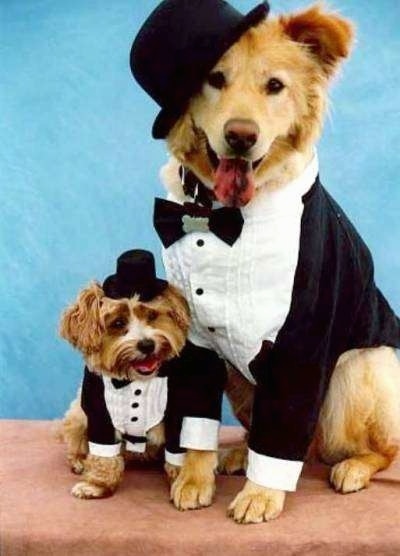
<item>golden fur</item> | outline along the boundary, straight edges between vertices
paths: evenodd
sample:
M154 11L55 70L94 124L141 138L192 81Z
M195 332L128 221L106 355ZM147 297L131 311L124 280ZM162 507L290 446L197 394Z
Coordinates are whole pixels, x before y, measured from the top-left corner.
M177 476L171 487L171 499L176 507L181 510L195 509L211 505L215 489L215 482L214 475L217 468L218 458L215 452L196 450L188 450L185 458L185 462Z
M131 380L144 378L135 367L145 356L138 347L138 342L144 338L153 340L155 344L154 353L158 366L147 380L156 375L159 366L165 361L179 354L185 343L189 324L189 309L185 300L176 288L169 286L158 296L145 304L136 296L130 299L113 299L106 297L99 284L93 283L79 293L77 300L63 314L60 325L60 335L82 352L88 368L114 378L127 378ZM98 498L112 495L122 479L125 459L160 459L165 439L163 422L148 430L146 452L142 456L126 452L124 456L104 457L88 455L87 420L80 403L80 391L78 396L71 404L62 422L61 435L67 447L67 457L71 470L78 474L83 473L83 479L73 487L72 494L79 498ZM173 473L172 468L167 474Z
M219 156L227 154L223 131L226 122L236 118L250 120L256 123L261 132L250 154L253 161L263 158L255 172L256 186L280 186L300 173L310 158L312 149L320 133L327 100L327 86L340 61L349 54L353 35L352 24L334 14L327 14L317 6L299 14L271 19L250 30L226 52L213 70L226 76L227 86L219 91L205 83L201 92L192 99L188 109L170 132L167 140L170 151L177 159L195 172L212 188L214 175L214 170L207 154L206 141ZM270 77L279 77L286 86L279 95L266 95L265 84Z
M257 141L246 157L259 164L254 168L255 194L260 187L278 188L299 175L311 159L314 146L320 134L327 103L329 82L341 63L350 53L354 33L352 24L341 16L326 11L318 4L300 13L272 18L245 33L224 55L212 71L222 73L225 79L224 87L217 88L208 82L191 101L187 110L169 133L167 142L173 157L161 173L167 186L178 198L183 195L177 169L180 163L192 169L211 190L214 186L214 168L209 152L210 147L218 157L232 156L224 137L224 124L233 119L253 122L260 130ZM355 350L342 355L333 374L327 396L321 412L319 424L313 448L320 457L332 465L331 484L340 493L354 492L367 486L373 474L389 465L398 449L394 439L399 432L400 414L400 366L393 349L383 347L374 349ZM206 460L204 453L189 451L186 461L172 488L171 496L178 509L206 506L214 489L213 460ZM254 523L278 517L283 508L285 493L264 488L247 481L245 486L229 507L229 515L239 522ZM253 389L231 369L227 393L240 420L248 427ZM236 454L222 462L222 467L232 471L245 464L245 452L236 449ZM284 85L283 91L274 95L266 94L265 85L270 78L278 78Z

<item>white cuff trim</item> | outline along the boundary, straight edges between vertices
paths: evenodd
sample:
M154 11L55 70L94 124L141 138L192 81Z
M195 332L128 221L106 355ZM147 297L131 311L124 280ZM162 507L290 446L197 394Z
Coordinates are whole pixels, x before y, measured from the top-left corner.
M287 491L295 491L301 473L303 462L299 461L285 460L264 455L259 454L249 449L248 465L247 472L247 478L257 484L269 488Z
M186 454L184 453L172 453L166 450L165 451L165 461L170 464L173 465L178 466L182 466L184 462L184 459Z
M125 446L126 450L130 452L140 453L144 453L146 449L146 442L140 443L132 443L128 441L126 441Z
M103 457L113 457L120 454L121 443L111 444L110 445L106 444L100 444L89 442L89 451L91 455Z
M218 435L220 423L219 421L213 419L192 417L184 417L180 437L180 446L183 448L187 448L197 450L207 450L216 451L218 448Z

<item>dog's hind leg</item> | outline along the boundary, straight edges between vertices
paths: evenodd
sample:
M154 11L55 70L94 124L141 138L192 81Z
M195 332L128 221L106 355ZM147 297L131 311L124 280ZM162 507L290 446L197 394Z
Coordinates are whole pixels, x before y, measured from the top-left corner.
M356 492L368 486L371 478L377 471L387 468L395 456L398 449L395 439L399 435L400 425L400 364L393 349L385 347L349 351L340 358L332 377L327 396L324 402L319 421L318 452L323 460L333 465L330 477L330 482L335 490L342 493Z
M84 468L84 461L88 453L87 428L87 419L80 405L80 393L78 396L71 404L62 421L61 430L61 436L67 447L67 460L73 473L79 474L83 472Z
M370 480L375 473L388 467L391 461L390 457L382 455L376 452L370 452L370 453L353 456L338 463L332 467L330 478L330 483L335 490L343 494L354 492L361 490L369 485Z
M229 475L240 474L244 474L247 468L248 458L248 449L247 442L243 440L243 443L239 446L220 448L218 452L218 469L219 473Z

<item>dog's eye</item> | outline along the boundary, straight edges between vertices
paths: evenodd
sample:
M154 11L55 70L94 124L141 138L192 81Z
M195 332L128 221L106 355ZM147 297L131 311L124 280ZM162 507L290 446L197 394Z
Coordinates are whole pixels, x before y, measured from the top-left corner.
M148 322L152 322L157 319L157 318L159 314L156 310L150 309L147 315L147 318Z
M125 319L119 318L117 319L116 319L110 323L110 327L114 329L118 329L118 330L123 328L126 326L127 322Z
M222 89L226 84L226 82L224 74L220 71L217 71L210 74L209 75L207 79L208 84L212 87L218 89Z
M268 82L266 88L268 94L277 94L283 90L284 86L284 85L279 79L275 78L271 78Z

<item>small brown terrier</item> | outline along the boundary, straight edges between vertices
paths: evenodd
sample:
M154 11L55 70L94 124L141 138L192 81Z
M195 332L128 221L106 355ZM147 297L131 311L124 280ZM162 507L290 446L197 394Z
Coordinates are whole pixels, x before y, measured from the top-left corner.
M81 291L76 300L62 315L59 334L82 353L87 367L82 389L84 394L85 383L95 383L96 389L91 407L98 406L102 396L98 394L100 388L110 414L107 418L111 427L115 426L115 442L103 452L104 446L90 442L90 417L88 424L87 406L83 412L82 406L85 396L79 391L78 396L72 403L62 422L62 436L67 445L67 458L72 471L78 474L83 473L83 479L73 487L72 494L79 498L98 498L111 495L116 489L121 481L124 468L124 457L119 453L119 440L126 440L124 456L126 456L130 446L133 452L142 452L142 457L151 458L159 455L164 443L164 430L162 417L166 402L166 379L156 377L163 363L178 355L184 346L189 324L189 311L187 303L177 289L158 279L164 289L152 298L144 301L138 293L124 297L107 296L104 292L107 280L102 287L97 283L93 283ZM138 424L129 421L138 421L138 417L131 418L132 407L138 407L139 403L131 403L130 397L142 391L153 397L142 413L142 421L147 418L147 424L156 422L151 428L146 428L146 423L141 423L145 434L140 450L132 448L132 428ZM110 392L113 400L123 392L125 403L128 397L127 409L121 409L121 399L117 399L117 407L111 410L109 406ZM155 413L161 420L149 421L149 411ZM121 410L127 415L128 424L121 422ZM95 415L94 421L97 428L99 418ZM116 445L118 453L111 453ZM118 383L123 386L112 386Z

